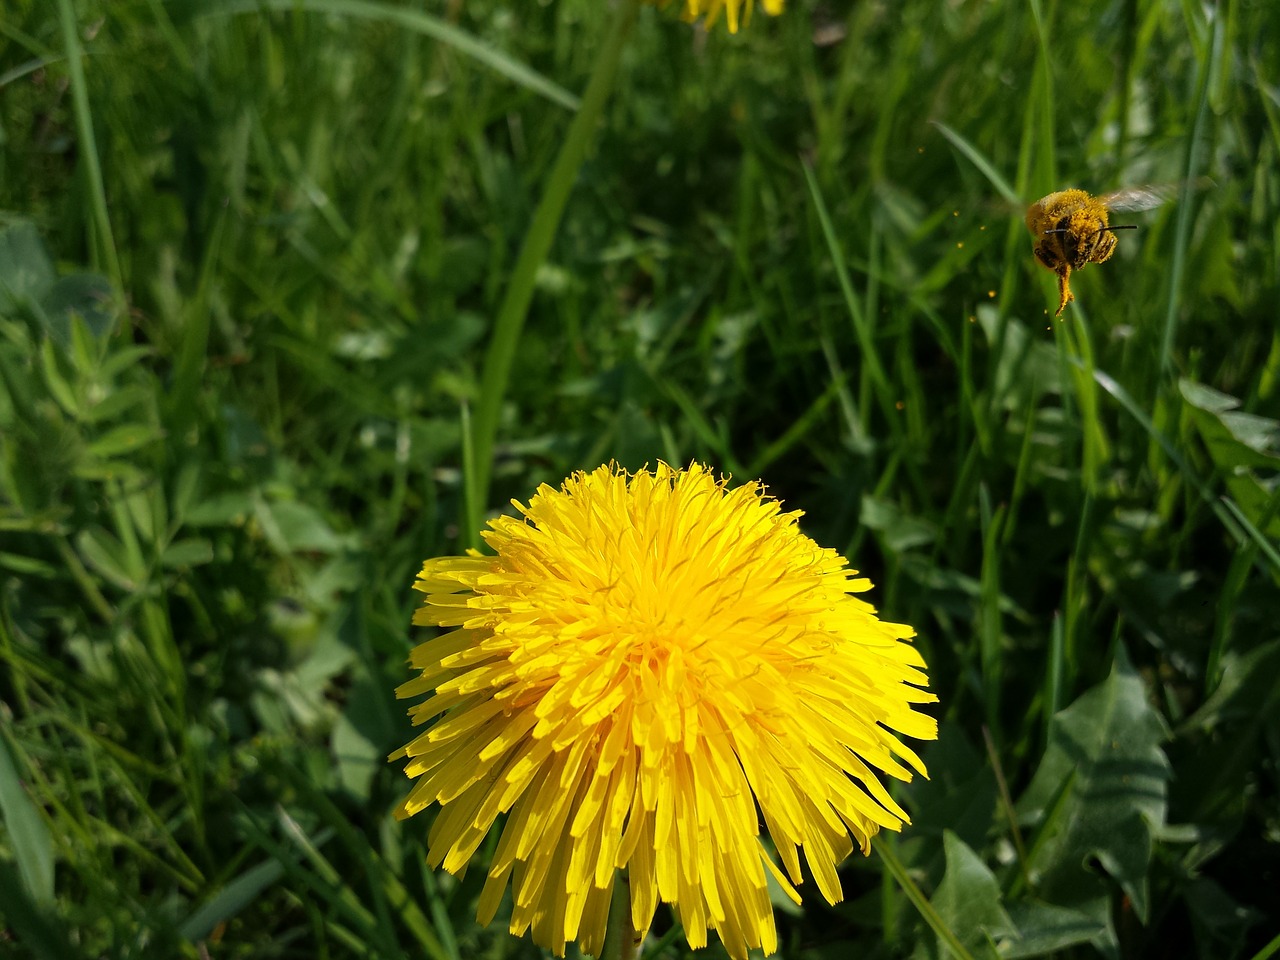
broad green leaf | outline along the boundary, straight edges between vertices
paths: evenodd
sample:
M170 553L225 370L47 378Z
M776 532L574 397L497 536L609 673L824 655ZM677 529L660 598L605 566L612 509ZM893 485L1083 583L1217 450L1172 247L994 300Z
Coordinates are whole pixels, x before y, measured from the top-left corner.
M11 312L22 303L37 303L45 298L56 280L55 268L34 225L24 221L0 229L0 314Z
M1124 889L1139 917L1146 919L1148 907L1147 873L1152 853L1152 831L1165 823L1170 766L1159 744L1168 737L1164 720L1147 702L1144 687L1121 649L1110 676L1053 718L1047 749L1028 789L1017 805L1022 822L1037 827L1027 866L1034 890L1044 899L1057 905L1076 906L1108 894L1105 882L1092 865L1095 860Z
M385 758L397 734L395 719L399 719L399 711L387 700L385 684L379 684L362 671L348 693L346 707L335 725L331 739L331 746L337 766L339 782L362 800L368 797L370 783L375 773L385 767Z
M24 787L5 738L0 737L0 810L10 846L16 858L19 872L27 892L33 902L41 906L51 906L54 899L54 863L51 837L46 823Z
M1260 526L1267 536L1280 538L1280 506L1276 502L1280 492L1276 479L1280 472L1280 423L1274 420L1238 411L1240 400L1189 380L1182 380L1179 385L1193 422L1236 504L1249 521ZM1261 480L1254 470L1264 471L1266 478Z
M1249 723L1262 722L1280 709L1280 685L1276 681L1280 674L1280 639L1264 644L1242 655L1231 653L1224 656L1222 680L1211 696L1185 723L1180 731L1193 730L1211 731L1223 724L1244 721Z
M95 337L102 337L111 331L116 317L113 291L107 278L94 274L71 274L58 279L42 303L55 337L61 341L73 336L72 317L78 317L87 331Z
M1108 917L1109 905L1107 900L1101 898L1081 908L1066 908L1029 900L1008 904L1008 913L1018 932L1017 937L1002 941L1000 955L1011 960L1049 955L1078 944L1092 943L1105 953L1113 953L1116 948L1115 936L1110 926Z
M926 520L906 514L897 504L892 501L864 495L861 502L860 520L864 526L881 532L884 537L885 546L894 553L904 552L915 547L934 544L938 536L938 527Z
M945 831L944 838L946 872L932 898L932 903L942 919L975 958L994 958L998 956L995 945L998 940L1016 935L1015 928L1004 908L999 884L992 873L970 847L951 831ZM943 943L938 941L939 956L947 956Z
M1238 399L1201 384L1185 379L1179 382L1180 391L1190 406L1193 420L1201 432L1214 464L1225 470L1256 467L1280 472L1280 424L1276 420L1237 411L1241 404Z
M334 531L319 511L309 505L293 501L278 501L271 504L260 500L255 513L267 539L279 553L309 552L326 553L337 553L349 545L350 538L341 536Z
M994 359L996 366L993 390L995 399L1007 410L1025 410L1029 399L1048 393L1062 393L1062 372L1057 353L1051 344L1034 337L1020 324L1000 315L999 311L989 304L982 304L975 311L976 318L993 350L1000 350Z
M1242 904L1229 894L1222 885L1207 877L1199 877L1187 883L1183 893L1201 957L1226 957L1245 956L1246 935L1253 926L1269 922L1274 929L1274 914L1269 916Z
M1257 774L1256 768L1263 744L1280 742L1280 639L1241 654L1230 651L1224 655L1222 680L1207 701L1179 728L1178 752L1174 757L1179 776L1175 784L1177 808L1196 823L1211 824L1237 829L1246 815ZM1216 839L1207 836L1192 852L1212 850Z
M990 766L969 743L961 729L956 724L944 721L940 724L938 741L924 748L922 755L930 774L929 779L918 778L904 789L911 799L912 819L910 838L922 837L937 838L949 830L970 846L981 846L991 828L992 820L996 813L997 784ZM934 867L934 863L922 864L919 859L913 859L910 865Z

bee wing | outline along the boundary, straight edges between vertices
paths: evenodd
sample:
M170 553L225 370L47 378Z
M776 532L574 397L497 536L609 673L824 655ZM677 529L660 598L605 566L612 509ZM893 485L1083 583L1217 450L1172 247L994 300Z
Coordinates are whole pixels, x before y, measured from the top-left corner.
M1193 180L1158 184L1150 184L1119 190L1102 196L1098 198L1110 211L1129 212L1152 209L1178 196L1185 189L1192 190L1204 188L1212 183L1208 178L1198 178Z

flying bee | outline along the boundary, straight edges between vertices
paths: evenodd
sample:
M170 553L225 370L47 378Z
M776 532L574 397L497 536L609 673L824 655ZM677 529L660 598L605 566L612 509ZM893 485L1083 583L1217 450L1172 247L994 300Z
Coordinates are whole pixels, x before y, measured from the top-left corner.
M1158 206L1178 191L1178 184L1130 188L1095 197L1081 189L1069 189L1052 193L1029 206L1024 220L1035 240L1034 254L1042 265L1057 274L1060 300L1055 316L1060 316L1068 303L1074 299L1069 282L1071 271L1080 269L1087 263L1103 263L1111 257L1117 245L1116 230L1136 229L1135 225L1109 225L1109 213L1145 210Z

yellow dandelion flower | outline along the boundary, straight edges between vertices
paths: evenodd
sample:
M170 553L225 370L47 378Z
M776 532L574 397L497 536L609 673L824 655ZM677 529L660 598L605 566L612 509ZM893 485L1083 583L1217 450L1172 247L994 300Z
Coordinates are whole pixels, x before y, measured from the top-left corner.
M694 948L714 929L732 957L744 960L750 947L775 952L777 937L766 883L770 874L797 903L801 853L828 903L842 899L836 865L881 828L897 830L909 819L878 779L877 771L905 781L925 766L892 731L920 739L936 739L936 722L913 707L933 700L911 627L882 621L855 593L870 589L842 557L800 533L797 512L787 513L755 483L730 490L700 465L682 471L662 465L630 475L612 465L572 476L557 490L543 484L517 517L497 517L483 536L496 554L427 560L414 586L428 595L413 622L455 629L414 648L410 662L422 674L398 688L400 698L433 694L408 712L428 728L393 756L417 782L396 813L403 818L440 804L428 841L428 862L456 873L465 866L501 813L507 814L479 903L480 922L492 921L509 881L515 902L509 928L562 955L568 940L599 954L616 870L627 869L633 929L646 931L659 900L670 903ZM760 833L763 824L786 874L776 866Z
M724 12L729 32L736 33L740 24L749 22L755 0L677 0L683 9L685 18L691 21L704 17L708 27ZM784 0L761 0L761 5L767 14L775 16L781 13L784 7ZM648 0L648 2L664 7L669 6L672 0Z

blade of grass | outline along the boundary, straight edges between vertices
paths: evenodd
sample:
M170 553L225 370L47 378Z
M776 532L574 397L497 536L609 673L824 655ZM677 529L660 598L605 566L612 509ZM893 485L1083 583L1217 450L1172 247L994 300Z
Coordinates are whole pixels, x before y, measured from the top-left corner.
M522 330L531 300L538 271L546 260L572 188L610 94L620 64L622 50L637 17L640 0L624 0L617 9L608 34L600 48L579 109L570 126L546 184L512 271L493 329L486 354L473 423L474 472L468 477L468 535L472 546L479 546L479 515L487 502L498 421Z
M1186 141L1183 165L1183 177L1176 215L1173 248L1168 271L1169 284L1165 318L1162 326L1159 353L1159 369L1162 373L1170 370L1172 365L1172 349L1178 321L1192 218L1191 196L1195 186L1200 160L1200 149L1209 110L1211 80L1219 70L1223 51L1221 24L1222 19L1215 4L1210 10L1211 32L1208 48L1208 60L1200 62L1196 84L1194 121Z
M1266 960L1280 952L1280 934L1278 934L1254 955L1250 960Z
M179 935L192 942L205 939L218 925L233 918L283 876L285 870L278 861L270 860L250 868L223 887L215 896L200 907L178 926Z
M62 924L53 917L47 915L27 897L26 889L6 861L0 859L0 902L5 905L5 922L16 935L18 942L31 951L30 955L41 960L71 960L82 955L73 946L67 937Z
M900 433L899 418L895 416L895 399L882 362L861 300L856 296L847 270L844 252L837 236L814 172L808 163L804 162L802 167L809 192L823 235L859 344L864 374L861 382L872 386L888 422L892 425L895 433ZM864 429L868 411L863 404Z
M82 63L83 53L73 6L71 0L58 0L58 7L67 62L77 134L80 142L80 153L89 189L93 230L94 265L105 270L115 290L124 292L124 284L108 211L103 177L88 99L87 84Z
M22 879L33 902L40 907L52 906L54 897L54 865L51 838L48 828L22 783L5 739L0 736L0 813L7 831Z
M981 172L1007 203L1016 208L1022 206L1023 201L1016 190L1008 183L989 160L971 143L959 133L943 122L934 120L929 122L940 131L947 140Z
M418 11L367 0L221 0L214 3L194 8L195 16L202 17L260 13L264 11L325 13L397 24L428 36L451 47L535 93L571 110L579 108L579 100L571 93L502 51L482 42L471 35L441 19Z

